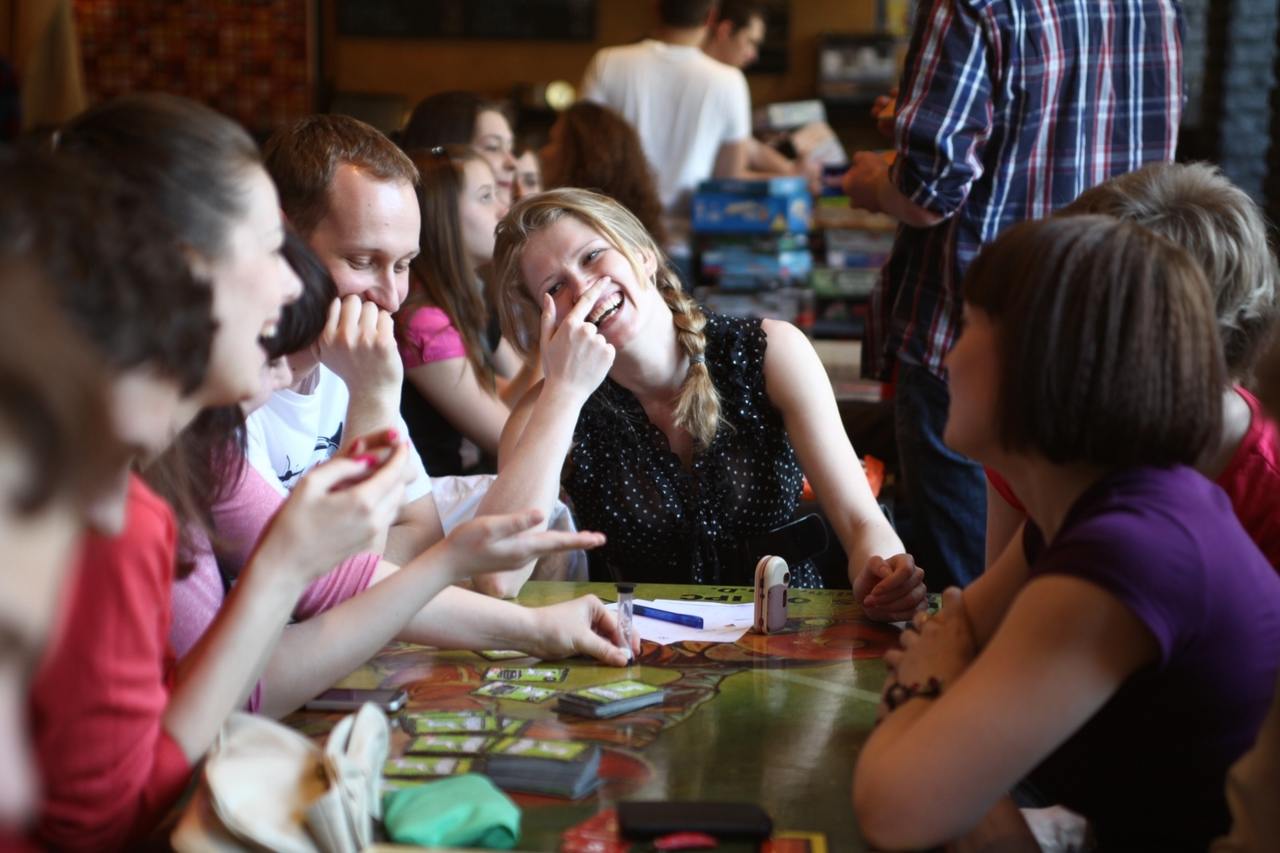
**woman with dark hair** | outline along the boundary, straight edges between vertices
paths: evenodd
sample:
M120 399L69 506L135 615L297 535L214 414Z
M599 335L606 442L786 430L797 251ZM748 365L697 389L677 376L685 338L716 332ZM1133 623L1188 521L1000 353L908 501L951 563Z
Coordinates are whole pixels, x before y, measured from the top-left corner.
M74 547L84 527L87 504L109 483L122 451L111 439L105 390L106 378L89 347L82 342L50 298L51 287L37 271L13 258L0 256L0 296L6 309L0 313L0 755L6 756L5 771L0 777L0 850L19 847L18 833L35 818L40 786L31 752L25 705L28 682L48 644L56 641L55 626L65 580L74 560Z
M417 190L422 213L420 253L411 263L409 294L396 317L397 340L406 371L401 412L427 469L437 476L492 471L500 435L508 414L508 402L528 388L528 380L519 376L521 361L488 318L482 273L492 262L495 226L507 208L497 197L492 170L483 158L464 147L452 146L413 153L421 177ZM463 460L462 440L466 438L491 460L482 466Z
M514 137L509 119L499 104L467 91L450 91L426 97L416 106L401 134L400 144L405 151L428 150L440 146L459 145L468 146L486 160L493 169L499 200L508 207L519 194L516 185L517 162L514 153Z
M636 216L659 246L666 246L667 237L653 174L634 127L614 110L593 102L579 101L563 112L552 127L548 144L541 151L545 188L572 187L592 190L612 198Z
M296 293L297 283L278 255L283 235L278 199L247 133L207 108L173 98L139 97L107 103L83 115L63 131L55 160L31 157L5 164L0 201L0 231L13 252L41 267L71 318L111 370L107 391L114 430L126 449L115 462L115 487L97 500L65 611L66 632L46 657L30 689L32 735L45 787L36 837L40 845L69 849L118 849L149 830L186 786L193 766L207 750L229 712L240 705L301 587L328 567L333 554L353 553L395 512L401 486L395 462L350 489L335 486L368 469L349 458L322 472L284 508L200 652L174 670L167 646L170 589L175 565L175 528L172 510L130 470L158 457L201 408L238 402L257 391L264 354L258 339L272 331L282 303Z
M887 660L891 673L883 696L886 714L863 747L854 773L853 800L862 834L879 847L930 848L966 834L988 814L1011 816L1012 831L1027 840L1026 827L1004 794L1026 776L1040 793L1090 819L1101 850L1201 850L1228 826L1222 786L1227 767L1250 745L1267 709L1280 660L1280 580L1238 521L1225 494L1192 467L1220 433L1225 372L1210 291L1197 264L1182 249L1135 224L1098 216L1076 216L1014 226L983 250L966 273L963 333L946 361L954 394L944 437L952 448L1001 471L1027 505L1022 543L1026 563L1010 558L1011 548L965 591L947 590L939 616L917 619Z

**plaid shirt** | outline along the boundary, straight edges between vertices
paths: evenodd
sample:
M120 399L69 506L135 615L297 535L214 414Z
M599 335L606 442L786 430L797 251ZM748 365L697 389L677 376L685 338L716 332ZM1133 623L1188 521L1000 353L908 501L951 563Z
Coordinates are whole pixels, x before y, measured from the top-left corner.
M884 380L892 378L896 361L920 365L945 378L942 363L960 330L962 276L979 249L1012 223L1044 217L1093 185L1152 161L1172 161L1182 104L1180 9L1174 0L921 0L900 88L895 125L896 160L891 173L898 189L917 205L947 218L937 226L923 229L900 226L891 256L872 297L863 373Z

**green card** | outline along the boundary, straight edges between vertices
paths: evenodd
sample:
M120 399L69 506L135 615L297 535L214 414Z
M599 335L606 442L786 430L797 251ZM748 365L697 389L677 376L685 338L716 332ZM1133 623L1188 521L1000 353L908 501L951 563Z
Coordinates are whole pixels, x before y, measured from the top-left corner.
M557 683L565 680L568 673L568 668L556 667L538 667L516 668L492 667L485 672L484 680L529 683Z
M602 704L624 700L660 692L661 688L641 682L632 680L624 680L615 682L583 688L578 690L571 691L569 695L591 702Z
M402 728L411 734L459 733L474 732L495 732L499 729L497 719L489 712L477 710L450 712L429 712L405 714L400 717Z
M472 695L514 700L523 702L538 703L557 695L557 691L531 685L506 682L491 682L473 691Z
M469 772L472 766L472 760L465 758L426 756L405 756L398 758L391 758L384 765L383 772L384 776L395 778L409 778L447 776Z
M556 760L569 762L574 760L590 748L590 744L584 742L556 740L540 740L528 738L504 738L491 748L491 754Z
M497 661L502 660L516 659L533 657L526 652L515 650L483 650L478 652L484 658Z
M455 755L476 755L485 751L494 743L495 738L476 735L423 735L413 739L406 749L406 753L419 753Z

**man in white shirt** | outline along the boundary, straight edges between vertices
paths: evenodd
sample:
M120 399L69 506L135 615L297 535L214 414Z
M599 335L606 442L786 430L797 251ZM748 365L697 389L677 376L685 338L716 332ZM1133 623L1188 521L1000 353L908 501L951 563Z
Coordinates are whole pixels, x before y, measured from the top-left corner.
M297 477L367 433L391 426L407 437L408 431L399 413L402 373L391 317L407 294L409 262L418 254L420 215L415 189L419 174L411 161L377 130L352 119L328 115L305 118L271 138L266 149L267 166L278 186L288 220L313 248L334 280L341 302L333 307L328 326L316 349L289 356L296 381L291 388L278 392L248 419L248 457L251 464L281 491L291 488ZM387 538L386 557L396 563L405 563L442 537L443 531L426 470L415 449L410 452L415 478L406 490L407 502Z
M700 181L712 177L741 177L747 175L748 145L751 135L750 94L742 71L714 60L702 51L715 5L714 0L658 0L660 27L654 37L635 44L602 49L590 60L581 85L581 97L613 108L634 125L657 179L660 200L669 213L682 214L688 210L690 195Z
M702 45L703 51L715 60L738 69L745 69L755 63L766 34L766 25L763 5L757 0L719 0L713 20ZM796 164L772 147L752 137L748 139L747 166L754 176L790 175L801 173Z

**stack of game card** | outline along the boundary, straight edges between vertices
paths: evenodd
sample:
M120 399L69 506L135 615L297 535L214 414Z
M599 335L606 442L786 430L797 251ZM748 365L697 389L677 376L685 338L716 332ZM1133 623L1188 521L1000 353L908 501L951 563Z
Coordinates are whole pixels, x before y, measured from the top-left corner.
M559 711L595 718L606 718L621 715L651 705L660 703L665 698L665 691L661 688L633 680L624 680L585 688L561 695L555 707Z
M594 790L599 781L600 748L596 745L577 741L551 740L537 740L529 738L512 737L500 740L490 748L486 757L484 771L498 787L513 791L579 799Z

